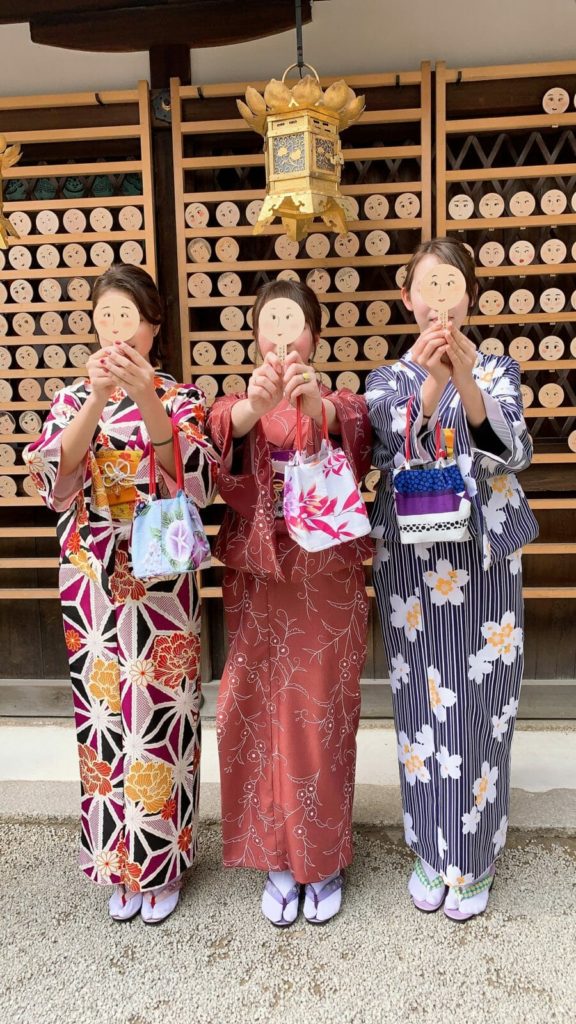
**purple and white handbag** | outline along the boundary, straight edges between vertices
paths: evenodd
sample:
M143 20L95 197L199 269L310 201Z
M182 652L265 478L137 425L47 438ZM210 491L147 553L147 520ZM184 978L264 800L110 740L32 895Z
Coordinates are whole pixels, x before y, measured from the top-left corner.
M134 511L131 539L132 572L135 578L144 580L191 572L200 567L210 557L210 547L197 509L192 499L185 494L182 458L177 432L173 427L173 440L177 482L177 492L174 497L164 498L158 496L157 480L154 447L150 445L149 466L149 498L138 503Z
M410 443L412 396L407 405L405 464L393 471L393 484L396 512L401 542L405 544L428 543L438 541L462 541L468 539L468 527L471 511L471 502L463 479L455 459L448 457L442 446L442 430L439 420L436 424L435 433L436 457L434 461L412 460Z

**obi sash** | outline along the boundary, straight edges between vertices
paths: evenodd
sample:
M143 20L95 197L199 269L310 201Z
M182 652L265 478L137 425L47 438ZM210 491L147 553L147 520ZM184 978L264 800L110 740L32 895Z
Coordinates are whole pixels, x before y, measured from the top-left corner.
M135 474L141 458L141 451L127 450L101 449L95 456L108 503L114 519L132 519L135 504L138 500L139 496L134 483Z

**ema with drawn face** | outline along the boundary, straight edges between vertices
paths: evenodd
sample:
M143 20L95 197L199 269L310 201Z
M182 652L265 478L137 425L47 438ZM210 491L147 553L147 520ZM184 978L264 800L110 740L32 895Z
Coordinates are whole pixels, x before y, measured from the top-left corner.
M498 266L503 263L505 256L505 251L503 246L497 242L486 242L481 247L479 251L479 258L482 265L487 267Z
M482 217L488 219L496 218L501 216L504 210L504 200L498 193L492 192L486 194L480 199L479 206L479 212Z
M533 262L535 254L534 246L528 241L518 240L511 245L509 252L509 258L511 263L517 266L527 265Z
M530 192L523 190L516 193L511 197L509 205L510 212L513 216L522 217L531 215L535 208L535 198Z
M550 114L559 113L563 113L568 110L570 99L568 92L564 89L560 87L551 87L544 95L542 101L542 107L545 112Z

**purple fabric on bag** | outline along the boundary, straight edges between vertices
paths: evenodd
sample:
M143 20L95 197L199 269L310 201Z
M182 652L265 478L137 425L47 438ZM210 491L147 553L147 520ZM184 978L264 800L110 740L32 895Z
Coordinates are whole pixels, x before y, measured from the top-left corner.
M398 515L405 516L439 514L459 510L462 496L452 491L442 493L428 494L417 494L405 495L396 493L395 498Z

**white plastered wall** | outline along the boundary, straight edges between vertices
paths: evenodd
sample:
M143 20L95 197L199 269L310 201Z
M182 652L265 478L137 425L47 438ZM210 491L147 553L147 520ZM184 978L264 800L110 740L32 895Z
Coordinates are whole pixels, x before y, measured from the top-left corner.
M424 59L446 59L451 66L574 59L576 34L576 0L390 0L331 0L314 4L312 23L304 27L304 56L323 74L414 69ZM28 25L0 26L0 96L66 91L132 87L139 78L148 78L148 55L144 52L121 54L94 54L35 45L30 41ZM294 31L238 45L193 51L192 56L192 80L203 83L278 76L295 57Z

